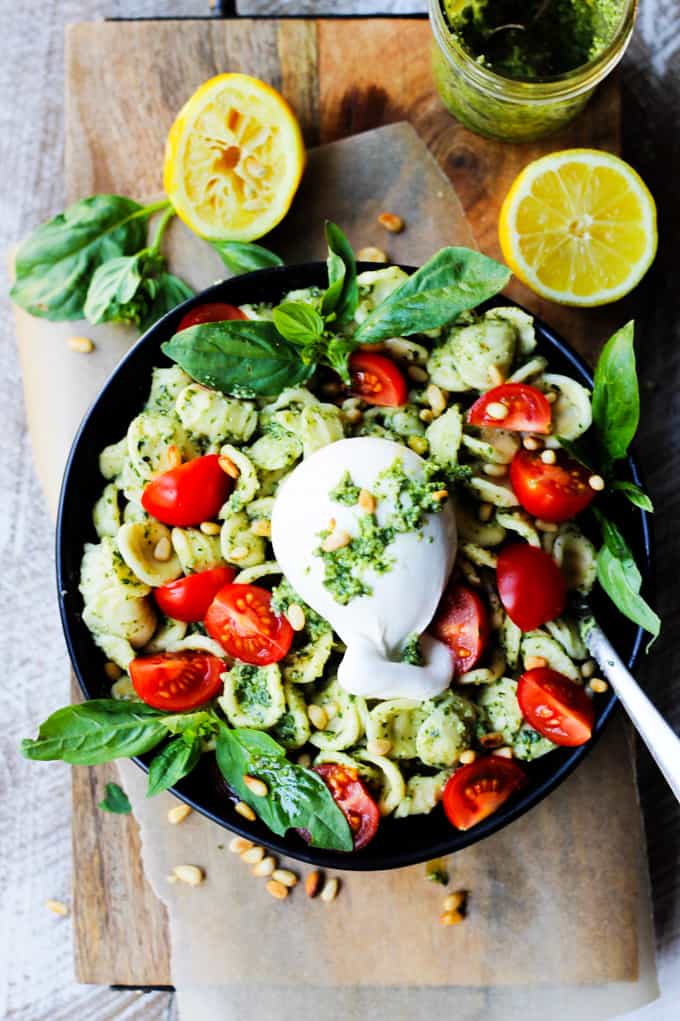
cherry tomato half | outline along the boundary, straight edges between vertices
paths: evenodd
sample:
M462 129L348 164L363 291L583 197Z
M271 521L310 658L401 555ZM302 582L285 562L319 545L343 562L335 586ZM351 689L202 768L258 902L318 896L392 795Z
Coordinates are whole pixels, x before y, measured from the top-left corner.
M489 428L499 428L543 434L550 432L551 414L551 406L542 392L528 384L516 383L506 383L487 391L473 404L468 413L468 420L471 425ZM488 413L489 404L503 405L507 410L505 417L499 418Z
M192 309L184 315L177 328L177 332L201 324L227 321L232 320L244 320L248 317L236 306L225 303L208 303Z
M184 527L199 524L215 517L233 488L233 480L220 468L218 455L212 454L194 459L158 475L145 487L141 501L145 510L154 517L165 524Z
M172 712L185 712L196 708L215 698L222 689L221 675L225 668L225 663L217 657L206 653L186 651L175 653L166 653L134 659L128 667L134 690L144 702L155 708Z
M262 666L280 661L288 652L292 643L294 632L286 617L275 614L271 608L271 593L265 589L254 585L242 584L230 584L220 590L212 602L205 617L205 625L209 635L219 642L230 655L246 663Z
M540 452L521 449L515 455L510 467L510 480L516 496L523 508L536 517L549 522L562 522L575 516L586 508L595 496L595 491L587 484L591 473L585 467L562 451L557 451L555 464L547 464L542 461Z
M203 620L211 603L218 591L233 580L236 571L230 567L217 567L190 575L156 588L153 592L154 599L162 613L171 618L186 622L198 622Z
M498 756L491 755L480 758L469 764L458 768L448 780L443 793L443 805L445 813L453 826L460 830L467 830L492 814L526 783L525 773L515 761Z
M347 819L352 833L354 850L358 850L367 845L377 832L380 819L380 813L378 807L359 777L356 769L333 763L323 763L314 768L331 792L334 799Z
M542 735L558 745L573 747L586 743L591 737L595 717L593 704L583 688L551 668L536 668L523 673L518 681L517 696L518 702L524 716L531 726Z
M407 384L399 368L388 358L380 354L364 351L356 351L350 356L349 363L352 393L369 404L380 406L399 406L406 403L408 396Z
M489 630L487 609L477 593L463 584L453 584L447 589L442 598L430 629L433 635L450 648L456 674L460 674L473 668L482 656L488 637Z
M498 591L503 606L511 620L523 631L531 631L556 618L562 613L566 603L566 586L557 564L542 550L524 543L514 543L505 547L498 556L496 574Z

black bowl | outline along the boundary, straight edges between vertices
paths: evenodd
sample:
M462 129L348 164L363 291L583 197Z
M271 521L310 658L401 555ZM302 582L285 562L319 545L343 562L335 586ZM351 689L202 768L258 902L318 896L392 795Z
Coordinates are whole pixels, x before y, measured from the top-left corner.
M170 364L160 350L161 343L173 335L181 317L192 307L212 300L235 303L276 302L289 290L311 286L326 286L326 265L320 262L262 270L215 284L166 315L145 334L120 363L84 418L70 453L62 487L57 529L57 581L62 621L70 656L82 691L87 698L107 697L111 693L103 668L103 658L81 618L83 603L77 587L83 543L96 540L90 511L104 484L97 465L101 448L120 439L128 422L139 412L148 394L152 366ZM597 700L598 715L592 741L577 749L559 749L527 766L529 783L523 792L482 823L465 833L452 829L439 806L429 815L382 822L378 835L364 850L350 855L310 848L292 830L284 839L272 834L259 820L250 824L234 812L233 802L221 781L212 755L205 755L196 770L172 789L177 796L220 825L285 855L328 868L371 870L400 867L446 855L485 838L519 817L557 787L587 754L612 713L617 698L611 693ZM595 612L626 663L633 668L641 648L644 633L617 612L605 597L594 596ZM583 361L540 320L536 320L538 351L546 354L553 369L570 374L590 387L592 377ZM647 514L634 508L618 507L617 517L645 576L649 575L651 556ZM626 474L638 483L636 464L629 458ZM149 754L134 760L144 769L148 769ZM360 270L375 269L375 264L360 264Z

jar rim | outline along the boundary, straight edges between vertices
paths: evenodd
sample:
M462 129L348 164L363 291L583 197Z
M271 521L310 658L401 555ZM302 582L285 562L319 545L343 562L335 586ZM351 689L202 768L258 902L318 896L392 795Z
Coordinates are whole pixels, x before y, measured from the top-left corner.
M541 103L576 96L585 91L590 90L607 76L622 58L633 31L638 7L638 0L626 0L618 27L607 47L596 57L584 64L558 75L528 80L516 79L501 75L477 62L453 36L444 13L442 0L428 0L430 21L435 38L445 58L451 63L455 59L464 73L469 75L476 85L507 101L523 103L532 102Z

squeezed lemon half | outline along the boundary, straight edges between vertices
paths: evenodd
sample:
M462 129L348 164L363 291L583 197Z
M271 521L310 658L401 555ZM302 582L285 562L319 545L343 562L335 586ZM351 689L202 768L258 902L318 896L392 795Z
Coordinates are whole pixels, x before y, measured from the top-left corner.
M265 235L286 215L296 191L305 165L305 150L299 124L290 107L280 94L264 82L244 74L226 73L208 80L191 96L174 121L167 140L164 167L164 187L178 215L196 233L210 240L250 241Z
M504 258L517 277L541 296L562 304L580 306L596 306L614 301L630 292L650 267L657 249L656 207L653 197L636 171L620 158L599 150L573 149L550 154L531 163L516 178L502 206L499 224L499 237Z

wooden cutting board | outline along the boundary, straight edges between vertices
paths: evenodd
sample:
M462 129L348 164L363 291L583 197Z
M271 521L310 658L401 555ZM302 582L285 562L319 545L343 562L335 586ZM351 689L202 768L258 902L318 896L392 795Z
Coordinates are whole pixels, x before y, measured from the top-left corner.
M229 70L255 74L282 91L300 118L308 146L315 145L400 120L411 121L455 186L481 249L498 257L497 221L500 204L515 175L529 161L546 152L578 145L619 151L620 100L617 80L611 78L573 125L544 142L513 146L476 137L448 116L436 94L430 71L431 36L426 19L374 18L370 19L180 21L81 24L68 27L66 41L66 191L68 202L99 191L143 196L160 191L164 141L175 113L195 88L212 75ZM143 876L137 827L134 819L107 815L96 808L106 782L117 778L112 766L73 769L74 936L76 974L78 981L143 986L170 985L166 912ZM548 306L515 281L514 296L568 336L585 357L592 361L612 322L611 310L577 310ZM387 238L376 228L375 244L385 244Z

